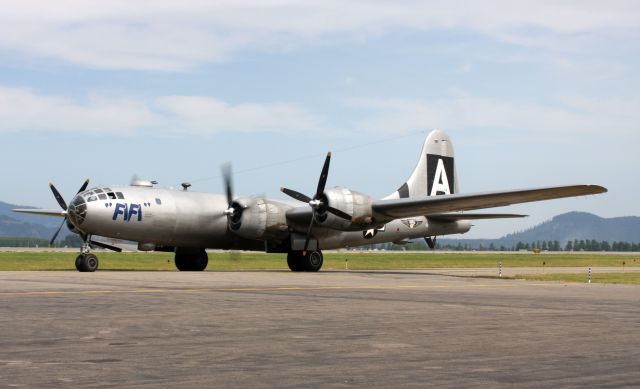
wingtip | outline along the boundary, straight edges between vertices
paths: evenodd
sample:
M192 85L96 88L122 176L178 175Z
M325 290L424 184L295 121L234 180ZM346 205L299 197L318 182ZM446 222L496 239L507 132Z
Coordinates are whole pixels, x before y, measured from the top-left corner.
M598 185L587 185L593 189L593 193L596 194L600 193L604 193L608 192L608 189L605 187Z

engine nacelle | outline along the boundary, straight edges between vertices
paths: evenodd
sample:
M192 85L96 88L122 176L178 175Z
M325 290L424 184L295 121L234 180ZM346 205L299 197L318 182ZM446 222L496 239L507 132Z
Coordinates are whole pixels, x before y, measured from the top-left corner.
M371 226L376 223L373 218L372 205L373 199L367 195L341 187L335 187L324 191L321 201L328 206L342 211L351 216L351 220L344 219L331 213L322 207L317 211L316 222L324 227L345 231L358 230Z
M241 237L249 239L284 238L288 232L288 228L286 218L286 212L291 206L281 203L261 198L242 198L234 201L232 206L239 213L236 217L232 217L229 223L229 228Z

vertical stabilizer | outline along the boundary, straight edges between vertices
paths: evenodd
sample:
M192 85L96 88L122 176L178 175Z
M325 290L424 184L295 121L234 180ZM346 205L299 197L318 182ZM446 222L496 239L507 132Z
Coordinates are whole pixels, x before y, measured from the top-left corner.
M455 167L453 146L447 134L441 130L433 130L427 137L422 148L418 162L412 174L398 190L385 198L389 199L437 195L458 193L458 182Z

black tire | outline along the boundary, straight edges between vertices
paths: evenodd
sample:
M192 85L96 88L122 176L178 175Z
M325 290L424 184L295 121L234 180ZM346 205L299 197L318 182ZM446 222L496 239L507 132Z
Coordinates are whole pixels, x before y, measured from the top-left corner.
M316 272L320 270L323 264L323 256L320 250L315 251L307 252L304 258L304 270L311 272Z
M204 271L208 264L208 256L205 250L201 248L201 250L194 252L185 251L176 253L175 258L175 262L176 268L180 271Z
M95 255L91 254L84 254L83 256L82 254L82 258L80 261L81 271L86 272L94 272L98 269L99 263L98 259Z
M290 270L296 272L300 272L305 270L304 261L302 254L302 252L297 251L293 251L288 253L287 258L287 263Z
M176 268L180 271L187 271L191 270L190 267L190 263L188 260L188 258L183 255L176 254L175 259L175 264Z
M75 262L75 266L78 272L83 272L82 265L82 263L84 255L82 254L81 254L77 256Z
M208 264L208 256L205 250L203 249L199 255L195 257L193 261L192 262L191 270L194 271L204 271L206 268Z

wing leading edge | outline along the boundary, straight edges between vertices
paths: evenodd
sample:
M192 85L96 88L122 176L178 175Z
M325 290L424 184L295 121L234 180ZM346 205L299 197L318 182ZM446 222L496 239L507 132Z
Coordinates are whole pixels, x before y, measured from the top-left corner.
M607 192L606 188L596 185L575 185L569 186L540 188L495 192L444 195L382 200L375 201L372 205L373 211L378 221L382 219L389 220L420 215L429 217L431 215L438 217L441 213L473 210L505 206L515 204L546 200L603 193ZM458 219L464 219L464 215L459 215ZM451 219L454 216L446 216Z
M56 210L34 209L12 209L13 212L29 214L41 215L46 216L53 216L62 217L66 216L67 212L62 210Z

